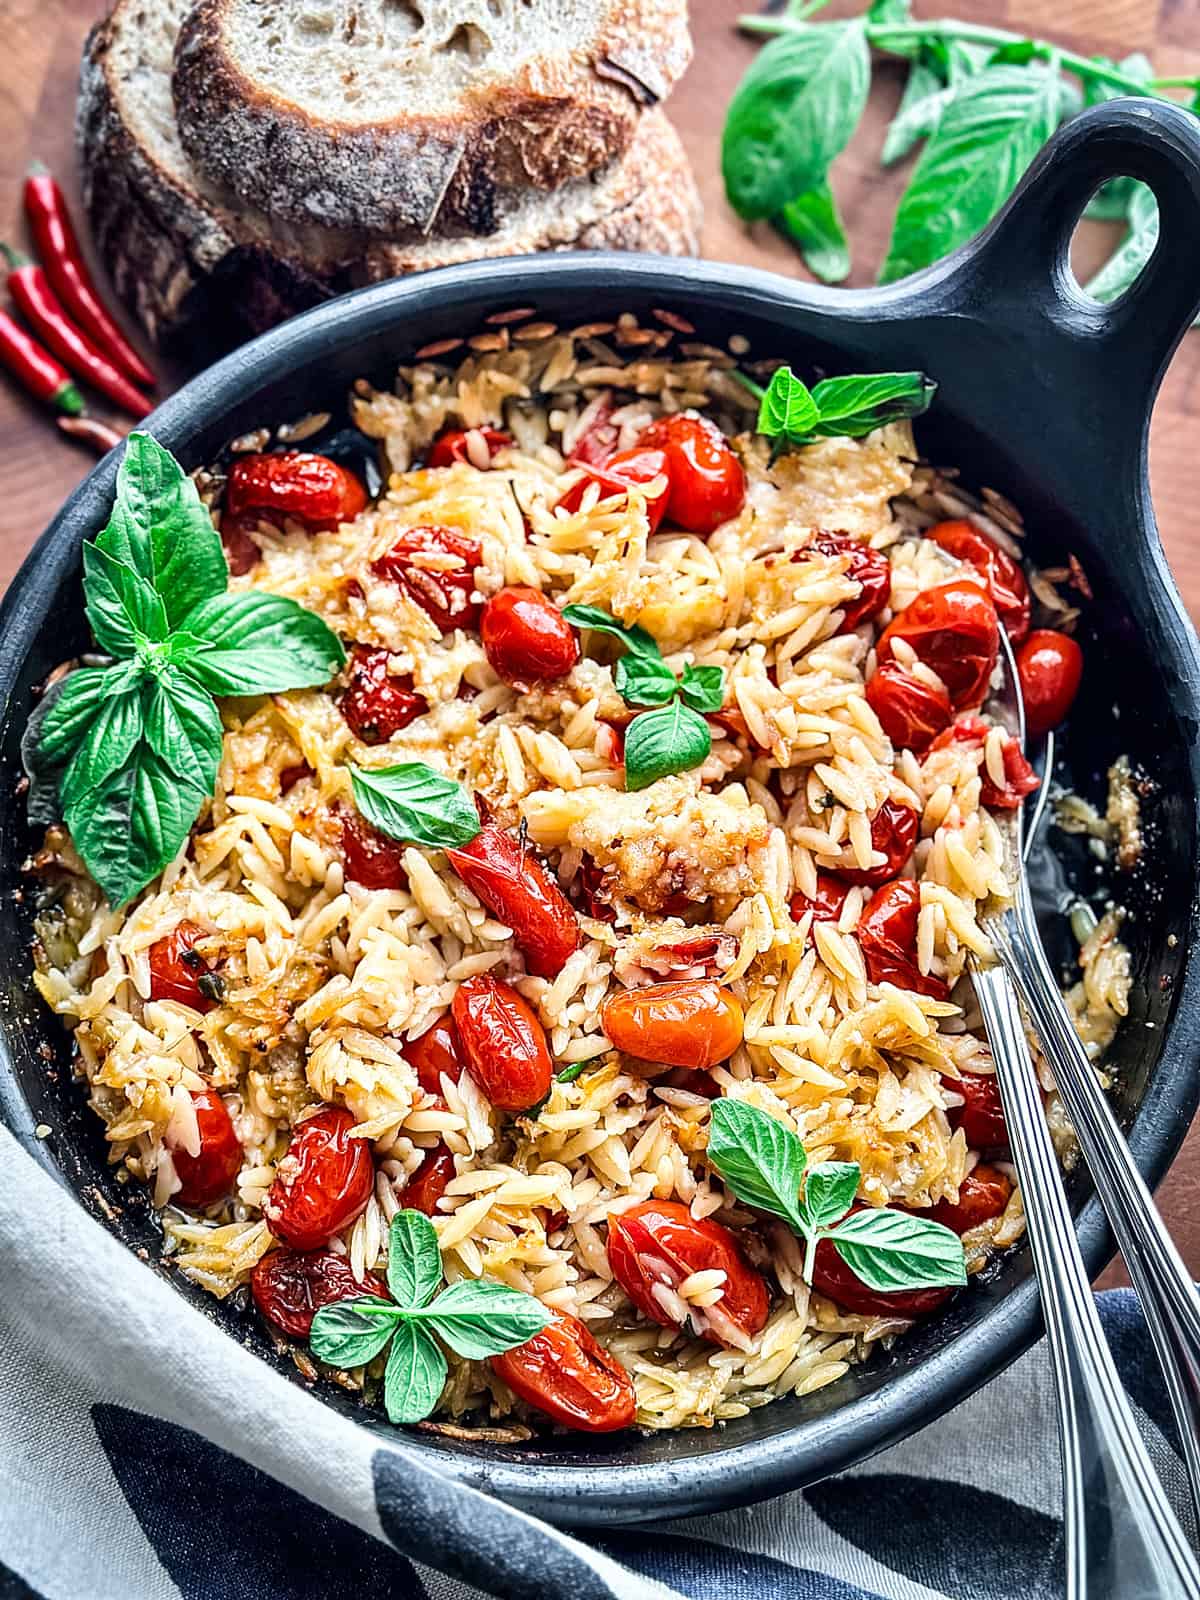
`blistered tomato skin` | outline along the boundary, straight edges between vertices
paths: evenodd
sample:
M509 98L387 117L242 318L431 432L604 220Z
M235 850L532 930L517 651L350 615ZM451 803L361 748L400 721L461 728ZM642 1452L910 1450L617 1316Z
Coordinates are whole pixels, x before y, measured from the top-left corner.
M368 1203L374 1182L374 1168L369 1142L348 1136L355 1120L346 1109L328 1106L297 1126L262 1209L272 1235L298 1250L311 1250L323 1245L355 1219Z
M896 881L879 888L864 909L856 932L870 981L877 984L886 982L940 1000L948 999L949 989L942 979L919 971L916 951L920 896L919 886L910 879Z
M732 1232L711 1219L696 1220L681 1202L650 1200L608 1218L608 1262L617 1281L638 1310L647 1318L669 1328L682 1326L653 1291L656 1284L674 1292L692 1273L707 1270L723 1270L727 1278L717 1305L693 1313L692 1318L705 1340L734 1348L745 1348L766 1323L770 1301L765 1280L747 1263Z
M838 868L838 875L851 885L878 886L893 878L910 857L917 842L920 818L916 809L888 799L874 816L871 825L872 851L883 853L886 859L882 865L865 868Z
M471 460L468 434L466 430L446 430L435 439L428 454L426 465L431 468L444 468L459 462ZM481 437L490 461L499 451L512 445L512 436L504 431L489 427L473 430Z
M193 1091L191 1096L200 1138L200 1151L194 1156L178 1144L168 1143L180 1187L171 1197L172 1203L191 1208L205 1208L229 1194L243 1162L243 1151L224 1102L214 1090Z
M520 690L537 683L555 681L567 675L579 660L578 636L556 606L538 591L522 585L503 589L489 599L483 610L480 631L486 659L500 678Z
M192 947L206 936L205 930L193 922L183 921L168 935L151 946L149 958L151 1000L171 1000L202 1013L210 1011L217 1002L200 987L201 980L212 972L210 966Z
M943 1200L926 1212L919 1213L947 1227L960 1236L983 1223L1003 1214L1013 1191L1013 1184L1006 1175L992 1166L980 1162L960 1184L957 1204Z
M568 489L555 507L573 513L580 509L587 489L593 483L599 487L599 500L609 499L616 496L626 497L630 486L643 487L660 479L662 486L654 496L646 498L646 511L650 534L656 532L666 510L669 488L667 476L667 459L664 451L639 448L620 452L607 459L602 466L588 466L586 475Z
M285 452L270 454L239 456L231 467L225 491L225 512L236 518L252 513L256 518L278 524L289 518L301 522L309 532L329 531L359 515L367 505L367 493L362 483L353 473L327 457L307 452Z
M923 591L887 626L877 645L877 660L880 665L892 659L892 644L899 639L911 646L917 657L942 679L956 708L971 708L979 705L985 697L999 650L999 623L992 600L977 578L955 578L937 587Z
M457 1084L463 1069L460 1041L451 1015L447 1013L421 1034L405 1043L401 1053L416 1070L420 1087L428 1094L441 1096L441 1079L444 1074Z
M615 993L606 1000L601 1011L601 1026L615 1048L638 1059L705 1070L728 1059L742 1042L744 1016L740 1004L730 992L711 979L682 979Z
M326 1250L296 1251L285 1247L270 1252L257 1263L251 1277L251 1293L261 1315L270 1327L286 1337L298 1340L308 1339L316 1310L341 1300L368 1295L387 1298L386 1285L369 1273L360 1281L354 1277L347 1257Z
M830 873L818 872L816 897L811 898L799 892L793 895L790 904L790 913L794 921L799 921L807 913L812 912L814 921L837 922L840 918L849 889L848 884L841 878Z
M492 1369L518 1397L562 1425L592 1432L609 1432L632 1426L637 1413L634 1386L626 1370L597 1342L582 1321L562 1311L552 1311L553 1320L529 1341L490 1360Z
M423 608L444 635L457 628L477 629L482 607L473 597L476 571L483 557L480 542L444 526L423 525L405 530L382 558L371 564L374 574L400 584L415 604ZM437 566L438 561L455 563L449 566Z
M981 1151L1000 1149L1008 1147L1008 1136L998 1081L994 1074L965 1073L958 1079L945 1079L947 1087L963 1096L964 1104L949 1111L947 1116L953 1129L962 1129L969 1148Z
M652 423L638 438L639 448L662 450L666 456L670 487L666 508L667 519L685 530L705 539L741 511L745 499L746 481L742 465L718 428L705 418L681 413Z
M931 741L949 725L953 716L951 700L944 686L927 684L893 659L883 663L866 683L866 699L876 715L885 734L898 749L909 749L920 755L927 749Z
M408 1180L401 1197L404 1208L417 1210L429 1216L435 1215L438 1203L456 1172L454 1157L444 1143L439 1143L424 1159Z
M389 670L390 653L383 649L355 646L351 654L348 684L339 701L339 709L355 736L368 746L383 743L429 710L427 701L413 690L411 677L392 675Z
M826 1238L819 1243L815 1252L812 1288L851 1314L915 1318L928 1315L940 1308L954 1291L948 1288L881 1292L869 1288L838 1254L832 1239ZM853 1210L863 1209L856 1205Z
M841 603L845 614L837 632L844 634L852 631L863 622L877 616L886 606L890 597L891 570L887 555L848 535L818 531L806 548L828 556L840 556L850 558L845 576L859 584L860 592L857 598ZM797 552L797 559L802 559L806 551Z
M376 890L407 888L408 878L403 863L404 845L380 832L356 811L347 809L341 812L341 840L346 879Z
M1020 565L996 542L966 519L942 522L927 530L926 536L957 559L974 568L988 590L1001 623L1013 645L1017 644L1028 634L1030 623L1030 599L1028 585Z
M495 1109L518 1113L540 1103L550 1091L553 1068L543 1026L524 998L512 987L485 974L461 982L453 1000L453 1017L459 1035L466 1068Z
M1016 663L1024 704L1026 724L1029 733L1036 736L1049 732L1066 718L1074 701L1082 678L1083 658L1081 649L1072 637L1050 629L1039 629L1028 635L1016 653Z
M578 947L581 935L576 914L555 880L542 865L532 848L493 823L486 823L466 846L447 850L447 860L460 878L497 918L510 928L531 974L552 979Z

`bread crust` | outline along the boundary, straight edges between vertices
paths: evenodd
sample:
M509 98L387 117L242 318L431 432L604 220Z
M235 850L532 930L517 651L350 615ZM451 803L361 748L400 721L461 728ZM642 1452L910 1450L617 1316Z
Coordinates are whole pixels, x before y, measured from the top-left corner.
M691 52L685 0L612 0L594 51L529 62L509 81L489 73L442 116L399 112L391 118L367 121L321 118L247 75L230 41L234 21L254 0L199 0L184 21L177 41L172 85L179 135L191 161L208 179L273 217L330 228L437 236L493 234L501 225L505 190L552 190L600 171L626 151L644 108L664 98L687 65Z

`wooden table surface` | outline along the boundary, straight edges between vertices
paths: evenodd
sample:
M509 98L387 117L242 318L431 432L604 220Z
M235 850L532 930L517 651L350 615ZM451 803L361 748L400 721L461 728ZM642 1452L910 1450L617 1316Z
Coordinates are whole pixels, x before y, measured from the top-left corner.
M21 241L20 179L35 157L48 163L74 194L73 111L80 49L88 27L106 8L99 0L7 0L0 77L0 238ZM713 259L741 262L803 276L797 255L766 226L747 229L725 204L719 174L721 114L755 46L733 28L739 12L754 8L754 0L692 0L695 61L669 107L693 162L706 205L703 253ZM1081 53L1120 57L1137 49L1150 54L1160 75L1200 74L1200 0L915 0L918 16L951 15L1046 37ZM1194 508L1200 501L1200 329L1186 339L1169 372L1154 417L1151 439L1151 472L1155 503L1168 557L1193 618L1200 620L1200 541L1194 533ZM54 510L90 465L90 458L60 435L18 390L0 375L0 588L6 585ZM882 134L903 86L899 67L878 70L865 122L833 174L854 252L853 284L869 284L883 254L904 172L884 173L877 163ZM1195 1275L1200 1275L1200 1131L1193 1131L1159 1198ZM1115 231L1087 223L1077 244L1080 269L1097 265ZM859 14L866 0L832 0L826 15ZM1104 1281L1119 1281L1119 1268L1112 1268Z

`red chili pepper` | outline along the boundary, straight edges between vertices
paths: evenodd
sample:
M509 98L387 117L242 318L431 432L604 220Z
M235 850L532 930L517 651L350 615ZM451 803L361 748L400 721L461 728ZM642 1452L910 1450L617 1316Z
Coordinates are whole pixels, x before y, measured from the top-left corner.
M57 425L64 434L85 444L99 455L103 455L121 443L125 437L122 432L94 418L86 416L64 416L57 419Z
M74 418L84 410L83 398L67 372L7 312L0 310L0 363L10 371L35 398L48 402L59 411Z
M55 294L43 269L5 244L0 248L10 268L7 284L14 302L39 337L69 368L135 418L144 417L152 408L151 403L73 323Z
M76 322L131 381L153 390L156 384L155 375L134 350L102 304L83 257L61 187L49 172L36 163L25 180L24 205L38 255L56 294Z

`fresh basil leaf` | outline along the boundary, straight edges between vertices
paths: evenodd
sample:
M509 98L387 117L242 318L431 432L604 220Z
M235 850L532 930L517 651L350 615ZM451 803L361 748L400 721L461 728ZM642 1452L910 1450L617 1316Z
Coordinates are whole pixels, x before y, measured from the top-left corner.
M550 1323L552 1314L532 1296L487 1279L463 1279L448 1287L423 1314L422 1322L436 1332L461 1358L481 1360L525 1343Z
M396 1303L404 1309L423 1308L433 1298L442 1281L442 1266L436 1231L429 1217L413 1208L400 1211L390 1225L387 1276L389 1289Z
M803 1197L800 1203L800 1214L811 1230L829 1228L849 1210L855 1199L861 1176L859 1163L837 1162L822 1162L808 1169Z
M61 778L60 793L65 806L72 806L75 799L104 782L128 760L144 734L143 687L135 682L119 694L107 696L97 704L85 733Z
M873 0L866 14L868 24L876 26L903 25L911 21L911 0Z
M674 696L677 686L675 676L660 658L643 655L627 654L616 661L614 676L615 687L628 705L662 706Z
M436 1408L446 1383L448 1370L444 1355L429 1332L413 1321L401 1321L396 1327L384 1375L384 1403L389 1420L398 1425L415 1423L425 1418Z
M851 273L851 260L849 246L834 195L827 181L823 181L787 203L775 220L776 226L797 244L808 269L818 280L831 284L842 283Z
M1116 299L1131 287L1153 255L1159 236L1158 206L1152 191L1146 185L1137 183L1130 196L1128 211L1129 231L1110 259L1085 286L1085 291L1096 300L1107 303Z
M936 262L977 233L995 214L1057 124L1059 73L1051 68L988 67L964 83L944 111L935 133L925 148L900 203L880 281L890 282Z
M132 657L142 639L158 642L166 638L168 627L163 602L153 589L133 568L111 556L95 544L85 543L83 550L84 587L86 613L96 642L105 652L119 658Z
M1123 222L1127 220L1132 197L1138 181L1125 177L1118 177L1107 182L1093 195L1084 212L1086 219L1104 222Z
M624 643L629 653L657 660L662 658L657 644L650 634L638 624L627 626L619 622L599 607L585 604L572 604L563 608L562 616L574 626L608 634Z
M886 1209L871 1209L853 1213L830 1236L840 1257L869 1288L883 1293L905 1289L959 1286L967 1282L961 1239L948 1228L929 1219Z
M721 1098L712 1103L707 1158L736 1197L754 1207L781 1217L800 1230L800 1187L806 1167L806 1156L802 1142L794 1131L766 1113L740 1100Z
M71 672L48 692L46 709L41 724L39 750L44 759L56 765L64 765L83 740L102 702L110 696L126 693L142 675L143 669L138 661L130 660L113 667L79 668Z
M212 694L257 695L326 684L345 663L345 652L337 636L320 617L290 599L256 590L210 597L185 617L185 631L203 642L201 647L178 664Z
M639 791L662 777L695 768L705 761L711 749L711 733L704 718L677 699L666 706L640 714L627 726L625 742L625 774L627 791Z
M922 41L920 47L929 64L941 72L946 82L953 87L981 72L990 63L993 52L992 46L968 41L952 35L948 37L935 36Z
M781 366L774 371L761 401L756 426L756 432L771 438L801 438L807 436L820 417L819 410L807 385L787 366Z
M317 1358L334 1367L344 1369L365 1365L381 1352L396 1330L399 1320L398 1309L378 1297L363 1295L319 1307L313 1318L309 1336L310 1349Z
M1094 55L1090 59L1099 65L1119 71L1127 78L1139 83L1148 83L1154 76L1154 66L1143 52L1135 52L1118 61L1104 55ZM1089 107L1131 94L1130 90L1108 83L1098 78L1089 77L1084 81L1083 94L1083 105Z
M384 768L369 769L351 766L350 772L355 804L368 821L391 838L432 849L462 847L480 832L480 823L474 804L462 785L446 778L422 762L407 762Z
M862 437L887 423L920 415L928 409L936 392L937 384L920 372L908 372L836 377L823 380L813 388L812 397L820 413L819 419L810 431L817 436L839 436Z
M774 39L762 50L741 81L728 110L722 142L722 170L729 199L737 213L748 220L776 216L794 198L822 184L832 161L850 140L865 107L870 81L870 60L864 19L795 30Z
M938 72L918 59L911 66L899 107L887 130L881 156L882 166L891 166L904 158L918 142L933 133L956 90L954 86L946 86Z
M725 692L724 669L711 665L697 666L690 664L685 667L679 683L679 695L692 709L700 713L714 713L720 710L724 702Z
M168 625L173 627L201 601L224 592L229 575L220 540L193 483L172 455L150 435L137 430L129 435L117 477L117 495L110 521L97 540L98 547L135 570L162 599Z
M220 717L212 697L190 680L177 668L164 663L146 684L143 695L145 739L180 778L209 795L213 792L223 747L223 731Z

